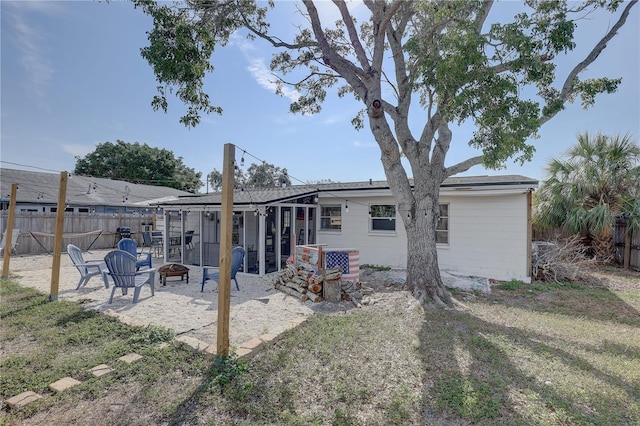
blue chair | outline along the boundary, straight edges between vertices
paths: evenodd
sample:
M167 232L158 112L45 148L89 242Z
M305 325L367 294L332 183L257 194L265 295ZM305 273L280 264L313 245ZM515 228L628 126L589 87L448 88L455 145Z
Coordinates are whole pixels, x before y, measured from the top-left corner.
M239 286L236 277L237 272L240 270L243 264L243 260L245 255L245 251L243 247L238 247L232 248L231 273L231 279L235 282L237 290L239 291ZM219 283L219 268L215 267L203 266L202 283L201 292L203 292L204 288L205 281L209 280L213 280Z
M138 251L136 241L132 239L128 238L122 238L118 243L118 249L125 251L133 255L136 259L136 271L140 269L140 267L145 266L152 268L152 253L150 252Z
M136 257L128 252L121 250L113 250L106 255L104 259L107 269L103 274L105 283L110 276L114 283L109 302L111 305L116 288L121 288L123 295L126 295L129 288L134 288L133 304L137 303L142 286L148 283L151 289L152 297L155 293L155 288L154 283L156 270L152 268L137 272Z

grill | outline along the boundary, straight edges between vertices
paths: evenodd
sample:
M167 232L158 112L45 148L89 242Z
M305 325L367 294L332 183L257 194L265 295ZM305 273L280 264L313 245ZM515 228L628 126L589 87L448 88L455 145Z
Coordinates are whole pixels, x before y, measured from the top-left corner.
M131 238L131 228L129 227L121 227L117 228L116 232L120 234L120 237L121 239L126 238Z

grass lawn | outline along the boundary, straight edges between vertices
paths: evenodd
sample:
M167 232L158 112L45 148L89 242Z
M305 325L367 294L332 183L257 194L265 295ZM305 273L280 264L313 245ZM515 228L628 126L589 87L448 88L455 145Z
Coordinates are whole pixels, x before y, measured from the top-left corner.
M246 361L230 357L224 363L173 340L169 331L156 327L133 327L67 302L47 302L48 297L4 279L0 284L0 397L2 401L25 391L34 391L45 397L16 411L2 406L0 425L180 425L185 424L296 425L640 425L640 275L613 268L595 270L593 282L582 284L525 284L513 282L495 286L492 295L454 292L464 307L450 311L423 309L403 290L376 294L376 304L338 314L317 314ZM68 375L84 383L57 394L47 389L49 384ZM109 364L115 371L95 379L88 370L100 364ZM116 359L133 351L145 357L129 365Z

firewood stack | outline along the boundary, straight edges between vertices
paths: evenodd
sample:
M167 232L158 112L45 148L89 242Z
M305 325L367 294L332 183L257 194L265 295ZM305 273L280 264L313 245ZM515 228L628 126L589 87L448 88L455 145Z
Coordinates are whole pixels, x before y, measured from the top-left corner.
M291 264L278 275L275 281L275 288L290 295L298 298L303 301L309 300L316 303L325 300L333 302L338 302L341 300L351 300L350 292L344 290L350 290L357 291L359 287L358 283L346 282L341 282L342 272L342 268L338 267L326 269L322 269L321 275L317 275L315 272L293 264Z

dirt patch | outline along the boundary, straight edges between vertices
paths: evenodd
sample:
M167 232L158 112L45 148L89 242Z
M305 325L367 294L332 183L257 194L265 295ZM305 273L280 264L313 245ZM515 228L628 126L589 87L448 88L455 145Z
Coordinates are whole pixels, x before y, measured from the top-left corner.
M586 274L589 278L588 284L604 286L612 290L619 291L640 291L640 272L615 266L601 266L591 268L586 271Z

